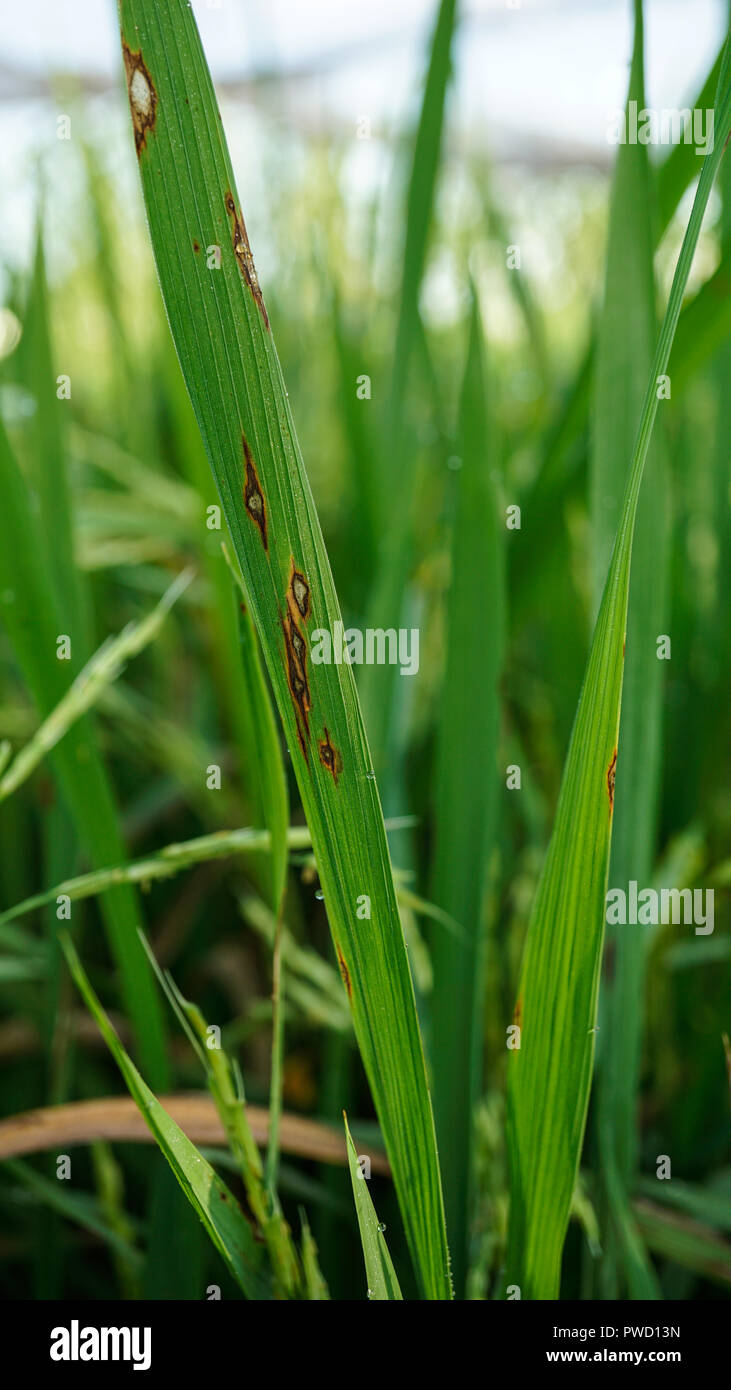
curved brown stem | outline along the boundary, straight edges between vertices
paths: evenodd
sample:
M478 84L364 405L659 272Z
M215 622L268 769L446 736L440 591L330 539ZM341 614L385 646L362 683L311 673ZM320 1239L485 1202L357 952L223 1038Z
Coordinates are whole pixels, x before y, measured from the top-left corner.
M134 1101L130 1097L120 1096L71 1103L29 1111L0 1121L0 1159L15 1157L92 1142L98 1140L153 1143L153 1137ZM285 1112L280 1119L280 1144L283 1151L305 1158L338 1165L347 1165L346 1140L337 1131L318 1121ZM195 1144L222 1147L227 1141L212 1099L202 1093L161 1095L161 1105ZM246 1105L246 1114L256 1143L264 1148L268 1139L269 1117L267 1108ZM361 1149L370 1159L373 1173L388 1174L390 1170L385 1156L376 1150Z

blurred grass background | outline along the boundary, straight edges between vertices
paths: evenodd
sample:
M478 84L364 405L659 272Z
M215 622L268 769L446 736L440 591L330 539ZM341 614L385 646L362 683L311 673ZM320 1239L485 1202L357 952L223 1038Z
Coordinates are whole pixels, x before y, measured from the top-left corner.
M458 121L461 65L456 61L436 156L434 198L414 208L428 181L415 108L362 140L362 109L343 123L284 126L275 77L222 101L248 227L346 624L372 624L389 523L409 535L386 579L396 577L394 624L420 627L419 678L394 678L383 667L359 672L386 814L415 820L390 836L393 861L411 895L441 904L434 831L445 813L444 767L464 753L465 728L444 718L456 486L466 439L460 408L474 292L484 346L491 445L487 483L504 508L521 505L522 529L505 533L504 612L476 604L473 640L490 652L503 625L492 854L484 909L487 934L473 1221L466 1288L476 1297L492 1293L503 1256L507 1196L503 1131L505 1047L529 906L547 841L589 643L594 583L589 481L594 333L603 293L611 149L533 162L493 154ZM38 229L5 249L0 337L0 412L22 468L49 570L44 579L72 634L75 672L106 637L147 614L186 564L196 577L150 644L104 695L94 713L0 810L0 882L3 910L67 877L213 831L259 823L231 583L205 509L217 500L166 326L146 235L121 81L108 96L53 73L23 175ZM665 1297L718 1297L731 1287L728 1079L721 1036L728 1027L728 749L729 635L723 607L728 574L729 240L731 185L726 167L703 234L671 364L673 391L663 417L670 529L666 621L673 658L663 669L661 752L651 882L716 888L716 932L707 938L670 926L648 936L637 1123L636 1218ZM134 1144L72 1149L72 1183L54 1183L55 1154L0 1171L0 1286L11 1297L202 1297L209 1281L236 1295L158 1152ZM144 1019L145 1079L169 1090L199 1089L198 1067L184 1043L163 1036L154 1000L130 1000L105 942L101 907L142 921L157 956L239 1057L251 1103L268 1103L272 919L263 862L229 859L200 864L143 892L73 906L76 946L129 1046L135 1007ZM52 1103L119 1093L118 1078L60 963L51 907L0 930L0 1108L4 1117ZM375 1139L370 1103L351 1035L313 865L305 850L290 856L287 926L301 953L285 973L284 1109L337 1123L345 1104L356 1138ZM30 557L26 536L6 538L0 737L21 746L58 698L55 654L37 658L46 619L32 610L17 623L10 613ZM333 1297L364 1297L348 1171L284 1154L280 1174L286 1209L306 1204ZM563 1296L600 1296L602 1192L592 1115L564 1265ZM438 1072L450 1034L433 1001L434 963L449 957L449 930L408 899L403 914L431 1066ZM695 155L652 150L657 281L665 294L686 216ZM388 1179L374 1177L372 1191L399 1275L406 1266ZM423 215L423 266L410 250L403 275L405 234ZM400 382L393 355L408 314L409 368ZM654 1179L657 1155L672 1155L673 1184ZM56 114L71 116L71 140L56 140ZM206 788L209 765L222 766L222 790ZM506 787L506 768L521 766L521 791ZM58 375L70 378L70 400L56 399ZM509 246L521 248L521 270L507 268ZM370 399L358 399L357 378L370 377ZM292 820L302 820L291 780ZM468 812L479 788L464 785Z

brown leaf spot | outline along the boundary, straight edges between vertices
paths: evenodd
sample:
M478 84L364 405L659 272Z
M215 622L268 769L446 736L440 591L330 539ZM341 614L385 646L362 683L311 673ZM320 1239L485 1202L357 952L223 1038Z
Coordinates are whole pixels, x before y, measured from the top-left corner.
M197 255L200 251L200 245L198 241L194 239L192 245L193 243L193 250Z
M348 968L340 948L336 943L336 950L339 967L349 1000L352 1000L352 984Z
M244 502L248 513L259 529L265 550L268 548L266 507L258 475L251 451L245 438L242 436L245 463Z
M307 759L307 741L309 737L309 724L310 694L306 666L307 650L305 640L298 628L292 608L288 604L282 626L284 637L287 674L289 688L295 707L299 743L304 755Z
M146 143L148 131L154 130L158 97L148 69L143 60L141 52L132 52L123 39L122 45L129 100L133 124L136 150L138 157Z
M296 567L292 556L290 564L290 577L285 599L285 607L282 625L284 637L288 684L295 707L298 739L306 760L308 760L307 746L309 739L309 713L311 702L307 668L307 641L300 625L310 614L310 590L306 578Z
M610 814L612 813L614 800L615 779L617 758L617 749L616 746L611 761L607 771L607 785L610 807Z
M521 1027L522 1021L522 997L519 997L516 1002L513 1014L513 1018L512 1020L513 1026Z
M235 200L230 190L226 190L225 205L231 224L233 248L242 277L250 290L261 313L266 328L269 329L269 321L260 288L243 217L237 209Z
M329 731L326 726L323 731L324 737L318 740L318 752L321 763L332 775L336 786L343 766L341 755L331 742Z

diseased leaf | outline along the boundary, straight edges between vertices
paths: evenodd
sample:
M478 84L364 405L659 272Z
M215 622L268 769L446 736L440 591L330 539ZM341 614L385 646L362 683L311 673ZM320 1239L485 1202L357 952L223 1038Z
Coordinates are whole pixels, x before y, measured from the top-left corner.
M412 986L377 790L350 666L316 662L312 635L317 629L332 632L341 615L235 186L215 97L191 9L183 0L161 7L150 0L121 0L123 51L135 137L153 247L170 326L217 485L293 763L319 869L326 908L357 1037L391 1163L412 1256L425 1296L448 1299L451 1293L436 1143ZM218 248L209 265L206 248Z

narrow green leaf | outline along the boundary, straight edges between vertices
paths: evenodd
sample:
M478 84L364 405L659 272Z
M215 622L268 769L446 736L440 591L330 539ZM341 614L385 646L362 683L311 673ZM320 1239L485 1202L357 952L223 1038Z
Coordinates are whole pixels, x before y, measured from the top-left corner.
M23 339L20 346L21 360L25 362L24 376L34 394L35 408L28 424L28 450L29 474L37 507L38 523L56 596L63 632L70 635L80 654L85 654L87 635L86 608L79 571L75 562L70 480L63 417L66 403L58 397L49 321L45 260L42 230L42 209L38 220L34 264Z
M140 1253L131 1242L112 1227L102 1214L97 1200L85 1193L65 1190L69 1185L45 1177L28 1164L18 1159L5 1159L2 1171L15 1177L30 1193L64 1218L75 1223L92 1234L125 1260L132 1268L139 1268L142 1262Z
M640 1229L649 1248L658 1255L711 1281L727 1288L731 1287L731 1243L705 1226L644 1200L638 1200L635 1205L635 1214Z
M530 597L533 589L533 569L524 563L524 555L546 550L555 536L556 523L562 518L562 495L576 474L576 467L586 456L577 449L590 412L592 399L591 383L596 347L596 334L592 332L582 361L564 397L551 430L539 472L533 482L524 512L522 546L512 548L511 594L516 595L515 610ZM712 276L681 314L671 358L671 372L674 397L729 331L728 267L722 265L717 276ZM696 178L700 162L694 144L680 140L657 170L657 213L654 226L656 247L687 189ZM720 69L721 49L691 109L706 109L712 104Z
M368 605L368 625L377 628L397 627L411 560L414 535L413 501L417 450L405 424L407 387L414 351L423 332L419 312L419 297L433 212L457 10L456 0L440 0L433 35L409 178L401 287L385 435L384 462L380 471L380 560ZM393 666L373 664L362 669L360 685L375 768L385 779L388 773L396 674ZM398 457L399 467L394 471L389 462ZM386 794L386 811L392 810Z
M679 139L671 148L658 170L657 181L657 234L662 237L677 209L686 190L694 181L698 174L699 162L695 141ZM713 63L695 99L688 104L691 111L705 111L712 107L718 85L724 48L722 43Z
M412 1256L426 1297L449 1298L450 1290L442 1198L432 1116L412 986L378 796L350 665L316 662L312 633L319 629L333 634L341 615L240 208L211 81L190 5L176 0L162 8L147 0L121 0L124 55L137 149L153 247L171 329L221 499L294 766L318 864L326 907L360 1048L389 1155ZM221 259L205 252L218 246Z
M57 659L57 638L64 634L48 563L22 474L0 421L0 494L4 519L4 540L0 550L0 590L4 598L0 610L11 640L15 656L42 717L47 716L64 698L79 664L72 658L68 663ZM88 716L74 723L53 750L50 758L82 844L96 866L122 860L124 852L113 797ZM148 964L136 933L140 923L137 901L129 884L112 888L102 900L101 908L119 975L124 1003L136 1032L144 1065L157 1086L166 1086L168 1077L161 1009Z
M367 1182L358 1162L358 1157L347 1122L347 1118L344 1114L348 1160L368 1284L368 1296L370 1300L383 1301L402 1300L402 1296L385 1238L384 1229L379 1221L367 1187Z
M554 1298L558 1295L561 1255L584 1131L591 1079L616 765L631 554L639 491L658 407L657 382L667 371L670 350L707 202L731 127L730 47L727 43L716 102L715 147L704 161L690 219L682 245L641 413L618 530L594 635L563 776L554 829L534 903L522 963L516 1021L521 1026L520 1046L510 1049L508 1076L508 1131L511 1183L511 1208L506 1283L520 1286L522 1298Z
M593 443L589 465L594 589L598 608L616 527L645 382L650 368L656 332L650 169L647 146L627 143L619 147L611 197L604 306L598 333ZM627 891L630 880L648 887L652 869L660 761L663 664L657 660L657 636L666 630L664 623L669 533L668 484L661 433L657 430L648 456L635 526L613 822L609 886ZM642 1264L640 1238L629 1244L622 1236L631 1221L629 1194L636 1164L637 1096L642 1030L645 935L631 927L609 928L604 986L600 1006L598 1124L605 1197L618 1229L613 1234L604 1227L604 1255L599 1273L605 1298L616 1298L617 1241L630 1256L626 1268L631 1277ZM641 0L636 0L634 44L628 98L640 111L645 107L643 14ZM652 1277L647 1260L639 1285L634 1280L634 1296L647 1297Z
M32 773L47 754L54 749L71 727L100 697L103 692L120 674L128 661L136 656L157 634L167 614L192 579L192 571L184 571L171 585L156 608L142 621L128 624L116 637L108 639L89 660L70 686L66 694L46 717L29 742L17 754L0 779L0 800L13 793Z
M673 1178L671 1182L666 1183L662 1189L662 1204L686 1213L709 1226L731 1234L731 1183L716 1190L712 1187L703 1187ZM658 1179L653 1177L639 1179L636 1188L637 1194L645 1197L649 1200L656 1200L658 1195Z
M240 1207L225 1184L195 1146L167 1113L145 1082L123 1047L88 979L70 938L64 933L62 944L72 977L93 1016L131 1094L181 1187L234 1278L248 1298L261 1300L271 1297L268 1282L263 1271L263 1254Z
M247 740L248 765L250 770L249 789L254 791L254 803L263 827L270 831L269 864L270 905L275 913L281 911L288 857L287 833L289 818L288 794L280 740L262 668L257 636L241 589L239 608L239 636L244 695L248 711L250 731ZM233 570L237 585L241 584L240 577Z
M499 523L493 476L499 464L484 363L478 303L474 299L470 321L469 342L460 411L459 440L460 469L454 476L457 494L451 546L452 574L448 605L446 668L442 693L436 779L432 895L435 903L458 925L455 932L440 925L432 935L433 984L430 1047L434 1063L433 1092L453 1274L458 1296L466 1278L468 1224L472 1182L472 1131L474 1107L481 1090L486 923L485 891L496 810L499 715L498 681L500 677L504 631L503 530Z

